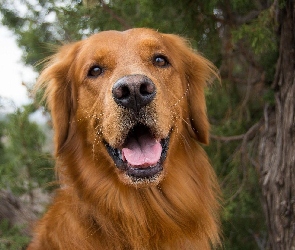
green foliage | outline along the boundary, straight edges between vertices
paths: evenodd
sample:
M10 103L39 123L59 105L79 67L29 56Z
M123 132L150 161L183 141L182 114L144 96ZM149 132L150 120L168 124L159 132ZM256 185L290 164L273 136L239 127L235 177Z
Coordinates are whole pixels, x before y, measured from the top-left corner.
M253 112L254 108L249 105L245 107L251 111L245 112L241 106L241 102L238 94L235 89L231 87L230 83L225 81L221 86L216 84L210 87L207 92L207 105L209 112L209 116L212 127L212 134L217 135L222 135L222 138L216 137L211 138L210 146L205 148L216 170L222 188L224 201L223 206L222 222L224 236L223 241L224 249L237 250L241 249L246 250L258 249L256 240L265 240L265 228L260 201L260 192L257 186L258 178L256 170L249 162L248 158L245 157L241 143L242 138L234 140L227 140L233 135L241 135L250 128L255 121L259 120L261 113ZM247 144L249 153L254 144ZM250 113L250 119L246 116Z
M259 55L260 54L267 54L268 52L277 51L277 39L274 33L276 26L274 15L274 11L272 7L261 12L258 17L249 23L244 24L240 26L232 32L234 41L237 41L242 39L246 39L248 43L249 43L255 54Z
M45 136L43 132L37 124L30 120L30 115L36 110L32 104L17 109L14 113L8 114L2 124L2 130L0 130L2 134L2 140L6 142L2 144L3 158L1 158L0 167L0 188L9 188L13 191L18 193L29 192L34 188L38 187L42 187L53 180L53 173L52 169L53 163L52 156L48 153L44 152Z
M0 165L7 161L5 153L5 147L3 142L2 141L1 139L0 142L0 156L1 154L0 161ZM4 126L5 126L4 122L0 120L0 138L3 138L4 136ZM0 175L1 177L1 172Z
M45 143L45 135L38 124L32 121L30 117L36 109L32 103L16 109L14 113L2 114L0 121L0 189L8 189L19 195L26 194L32 199L35 198L31 194L34 189L38 187L49 190L48 186L53 179L53 160L51 155L44 149ZM24 232L23 227L11 225L5 219L0 221L0 249L15 250L23 249L28 243L30 239Z
M18 226L15 226L11 227L6 219L2 221L0 221L0 249L5 250L17 250L24 249L25 246L29 243L30 239L28 236L26 236L21 232L22 228Z

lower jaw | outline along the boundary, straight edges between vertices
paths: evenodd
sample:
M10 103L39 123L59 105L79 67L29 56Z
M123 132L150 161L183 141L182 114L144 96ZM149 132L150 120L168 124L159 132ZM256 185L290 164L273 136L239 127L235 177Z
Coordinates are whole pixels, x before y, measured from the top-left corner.
M132 186L136 188L145 188L153 186L157 186L164 178L164 170L161 171L150 177L141 177L129 175L126 171L120 171L119 176L120 180L125 184Z
M125 168L125 173L131 177L138 179L150 179L155 178L153 177L157 175L164 170L163 169L162 165L159 163L158 163L152 166L146 167L127 166L126 170Z
M164 176L164 171L163 164L165 160L166 156L165 152L165 157L161 159L158 163L152 166L146 167L134 166L130 166L128 163L124 162L124 167L117 167L119 173L119 177L123 183L129 185L137 187L135 188L142 187L156 186L163 180Z

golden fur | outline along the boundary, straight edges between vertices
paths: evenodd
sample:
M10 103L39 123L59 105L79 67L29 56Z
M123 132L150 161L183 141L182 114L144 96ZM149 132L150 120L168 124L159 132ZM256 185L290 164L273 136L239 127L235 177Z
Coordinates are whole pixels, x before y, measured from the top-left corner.
M214 172L200 143L208 144L209 125L206 113L204 90L207 82L216 74L215 67L207 60L188 47L185 40L175 35L159 33L149 29L132 29L124 32L108 31L99 33L87 39L61 47L57 54L52 57L39 78L38 88L45 88L47 100L51 111L55 133L56 167L61 186L52 205L44 217L38 222L29 250L40 249L44 250L103 249L194 249L207 250L219 243L218 186ZM170 137L169 147L162 171L153 178L134 179L116 167L105 146L106 142L114 148L121 148L128 133L134 124L134 114L116 103L112 95L112 85L124 76L138 74L149 77L156 87L156 96L151 103L142 108L136 120L150 128L156 140ZM96 77L89 77L89 68L97 64L104 68L104 73ZM169 65L159 65L151 60L157 54L164 55L169 61Z

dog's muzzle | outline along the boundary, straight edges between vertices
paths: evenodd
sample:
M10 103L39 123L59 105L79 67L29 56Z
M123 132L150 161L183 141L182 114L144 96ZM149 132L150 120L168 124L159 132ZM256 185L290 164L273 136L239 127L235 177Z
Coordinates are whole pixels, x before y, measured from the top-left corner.
M113 99L121 108L126 109L132 118L133 126L127 130L120 146L115 148L106 142L105 143L108 152L118 169L123 171L135 182L142 180L151 180L160 175L163 170L163 163L167 154L170 136L163 138L156 138L156 128L155 124L151 125L147 120L147 117L152 118L154 114L146 111L145 107L149 105L154 99L156 95L156 87L151 79L143 75L136 74L122 77L114 84L112 91Z

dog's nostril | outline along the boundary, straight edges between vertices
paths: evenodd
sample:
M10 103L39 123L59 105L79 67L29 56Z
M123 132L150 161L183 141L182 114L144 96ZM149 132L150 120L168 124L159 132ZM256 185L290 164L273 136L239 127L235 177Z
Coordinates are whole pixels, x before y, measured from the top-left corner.
M151 94L155 93L155 85L148 82L146 83L142 83L140 86L140 94L144 96L147 96Z
M128 86L126 85L122 85L114 87L112 93L113 91L113 96L118 99L122 99L127 98L130 96L130 90Z
M123 86L122 89L122 94L121 98L125 98L129 96L130 95L130 91L128 86Z

